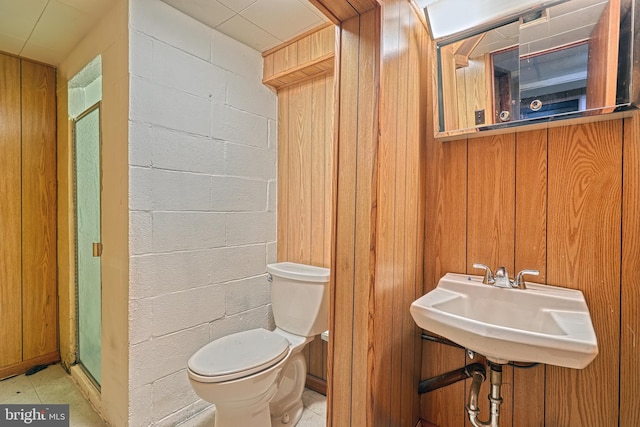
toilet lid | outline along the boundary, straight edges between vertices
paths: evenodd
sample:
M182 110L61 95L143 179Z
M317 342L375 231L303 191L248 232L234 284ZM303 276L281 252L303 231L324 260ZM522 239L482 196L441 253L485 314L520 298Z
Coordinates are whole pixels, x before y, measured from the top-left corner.
M201 348L189 359L188 364L189 369L198 375L210 377L211 382L217 382L228 381L250 375L265 369L277 363L287 355L290 345L288 340L282 336L264 329L260 328L233 334L217 339Z

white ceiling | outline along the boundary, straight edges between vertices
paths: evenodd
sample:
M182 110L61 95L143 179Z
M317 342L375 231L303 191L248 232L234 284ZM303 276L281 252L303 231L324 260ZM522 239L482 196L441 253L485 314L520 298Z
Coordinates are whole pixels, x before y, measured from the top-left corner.
M162 0L177 9L203 23L261 52L270 49L328 21L326 17L320 12L307 0Z
M0 0L0 51L6 52L57 66L115 2L114 0ZM162 0L177 9L213 28L259 51L265 51L328 21L325 17L306 0Z

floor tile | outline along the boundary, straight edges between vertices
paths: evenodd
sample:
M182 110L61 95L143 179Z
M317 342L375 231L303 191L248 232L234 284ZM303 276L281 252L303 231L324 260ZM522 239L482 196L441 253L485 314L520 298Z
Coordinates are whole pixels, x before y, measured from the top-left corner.
M35 404L39 403L46 404L70 404L70 427L106 427L106 425L84 397L76 384L60 365L50 365L45 369L29 376L21 375L0 382L0 402L7 404Z

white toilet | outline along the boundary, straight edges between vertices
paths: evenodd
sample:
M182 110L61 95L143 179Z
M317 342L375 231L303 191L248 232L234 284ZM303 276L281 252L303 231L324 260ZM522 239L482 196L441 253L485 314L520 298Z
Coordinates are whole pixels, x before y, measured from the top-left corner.
M254 329L225 336L206 345L196 352L188 361L188 375L193 389L200 398L215 404L215 427L233 427L244 426L259 427L294 426L301 417L303 408L301 397L306 379L307 369L302 350L313 337L328 329L329 288L329 269L287 262L266 265L271 287L271 299L276 328L273 332L263 329Z

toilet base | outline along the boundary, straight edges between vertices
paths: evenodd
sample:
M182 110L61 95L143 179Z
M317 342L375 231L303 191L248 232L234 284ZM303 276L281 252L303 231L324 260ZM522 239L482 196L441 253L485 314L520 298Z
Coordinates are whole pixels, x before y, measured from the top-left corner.
M271 418L271 427L290 427L294 426L299 421L302 416L303 412L303 404L302 399L280 416Z

